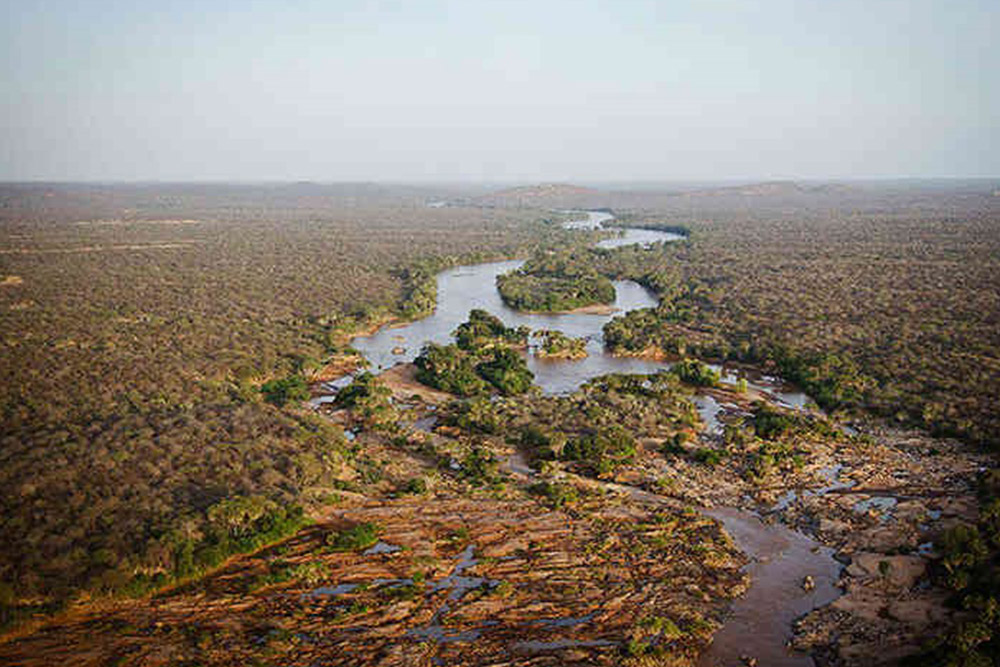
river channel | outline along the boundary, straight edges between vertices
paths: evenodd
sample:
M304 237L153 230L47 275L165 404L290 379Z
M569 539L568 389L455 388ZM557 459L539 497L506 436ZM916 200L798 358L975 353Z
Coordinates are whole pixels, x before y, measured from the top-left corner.
M665 362L613 356L604 350L602 327L615 316L637 309L657 306L656 296L633 281L615 281L614 313L526 314L507 308L495 288L496 276L521 267L522 261L503 261L452 268L437 275L438 305L432 316L403 326L384 328L372 335L353 338L352 345L364 355L376 373L400 363L412 362L426 342L449 343L456 327L467 319L470 310L479 308L499 316L507 326L529 326L532 330L557 329L570 336L587 338L588 358L574 361L543 361L528 353L527 360L537 385L547 394L571 393L587 380L609 373L655 373L671 366ZM793 619L836 598L840 592L834 587L842 567L833 557L833 553L804 534L778 524L766 523L756 514L728 506L703 511L722 522L730 536L751 561L747 568L752 583L747 595L734 603L729 617L700 661L698 667L724 667L740 664L742 656L751 656L767 667L808 667L814 664L811 657L787 649ZM725 380L746 379L751 387L790 407L801 408L809 397L771 377L748 374L740 369L719 368ZM628 245L678 241L682 236L661 231L625 228L619 236L599 242L599 247L611 248ZM719 404L711 396L700 396L695 399L710 435ZM606 213L588 212L586 219L567 225L574 228L598 228L614 217ZM806 591L801 584L808 574L816 586Z

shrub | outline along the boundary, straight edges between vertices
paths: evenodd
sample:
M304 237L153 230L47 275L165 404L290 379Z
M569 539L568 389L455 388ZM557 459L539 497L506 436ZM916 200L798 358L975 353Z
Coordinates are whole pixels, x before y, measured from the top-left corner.
M456 344L461 348L468 351L475 351L491 344L522 344L526 343L529 330L523 327L516 328L509 328L496 316L481 309L475 309L470 312L468 320L456 329L455 334Z
M710 466L715 466L720 464L725 455L725 451L705 448L700 448L694 452L694 456L695 460Z
M283 378L269 381L263 384L260 389L266 401L280 407L290 402L307 400L310 396L308 384L305 378L301 375L292 375Z
M408 481L403 488L403 492L409 494L420 495L426 493L427 489L427 484L424 478L418 477L408 480Z
M604 474L612 472L620 466L631 461L636 453L636 446L633 438L621 427L613 426L602 430L597 433L578 437L569 440L563 449L562 456L563 460L580 462L587 466L590 470L599 474Z
M789 415L769 407L763 403L759 403L754 406L753 421L754 428L758 437L769 440L775 439L791 431L795 425L795 420Z
M375 522L364 522L352 526L341 531L329 534L326 538L326 544L332 551L341 552L362 550L372 546L379 540L380 528Z
M380 379L368 372L364 372L355 377L351 383L339 391L335 400L335 406L350 408L354 416L358 418L367 426L378 427L396 423L397 414L390 401L392 391L384 385Z
M560 507L575 502L580 498L576 488L572 485L547 481L541 481L529 487L529 492L542 497L549 501L556 507Z
M718 372L715 371L706 364L698 360L686 358L681 361L674 364L671 368L671 372L677 376L683 382L697 386L716 386L719 382L720 377Z
M552 460L556 458L566 444L566 438L561 432L549 433L536 424L532 423L522 429L520 436L520 447L529 453L533 458L543 460Z
M514 395L526 393L531 387L535 376L528 368L523 358L512 349L504 347L497 347L492 352L491 358L476 366L476 372L504 395Z
M494 456L486 449L474 446L467 456L462 460L461 469L461 476L474 486L482 486L494 483L498 481L496 473L496 461Z

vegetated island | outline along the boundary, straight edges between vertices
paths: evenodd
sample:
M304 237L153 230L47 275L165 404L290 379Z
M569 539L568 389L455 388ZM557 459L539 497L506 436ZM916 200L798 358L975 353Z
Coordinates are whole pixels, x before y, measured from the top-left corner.
M590 265L591 252L584 251L550 251L536 252L520 269L497 277L497 287L504 302L510 307L520 311L554 313L582 312L603 313L615 312L612 304L616 297L615 289L610 279L600 273Z
M574 360L586 358L588 354L586 350L586 339L570 337L558 330L541 330L534 333L539 340L539 344L535 351L535 355L540 359L563 360Z

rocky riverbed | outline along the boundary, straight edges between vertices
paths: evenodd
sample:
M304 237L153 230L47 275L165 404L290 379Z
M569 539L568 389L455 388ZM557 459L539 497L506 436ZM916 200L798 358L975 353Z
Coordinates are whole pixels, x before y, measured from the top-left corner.
M854 665L893 664L954 623L956 612L945 604L947 592L931 584L930 572L939 558L935 545L944 531L960 522L975 522L977 515L975 479L990 463L989 456L960 443L869 422L831 437L805 438L796 444L801 447L801 464L762 476L748 475L747 461L754 453L723 443L718 430L706 425L699 440L686 446L689 454L704 446L728 451L716 465L706 466L689 456L649 457L643 465L619 474L626 481L703 507L740 507L759 514L764 522L786 525L814 538L844 564L835 585L844 593L795 621L793 647L814 654L818 665ZM739 394L713 390L714 418L732 423L749 414L751 404ZM658 442L647 443L656 450Z
M565 511L523 498L454 498L444 493L428 498L377 501L353 495L290 540L234 562L205 579L144 601L125 602L68 617L26 638L0 647L0 661L23 665L165 664L244 665L260 661L288 665L551 665L572 664L617 665L631 653L664 651L688 665L718 628L728 600L746 588L742 556L714 522L693 512L594 496ZM378 524L378 542L345 552L331 551L332 538L353 526Z

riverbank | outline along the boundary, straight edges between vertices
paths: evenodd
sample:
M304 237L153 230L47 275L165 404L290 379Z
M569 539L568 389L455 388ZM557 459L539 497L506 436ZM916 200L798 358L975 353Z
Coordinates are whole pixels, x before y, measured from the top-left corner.
M437 390L422 383L416 379L416 366L411 363L401 363L383 372L379 376L385 386L392 391L394 399L401 402L411 402L415 396L426 403L435 404L444 403L456 399L454 395Z
M541 360L557 362L558 361L576 361L587 358L588 354L585 349L575 351L573 350L562 350L554 352L549 352L539 349L534 352L534 355Z
M620 312L622 310L611 304L592 304L568 310L518 310L517 312L528 315L608 315Z

